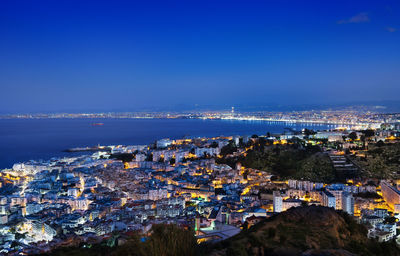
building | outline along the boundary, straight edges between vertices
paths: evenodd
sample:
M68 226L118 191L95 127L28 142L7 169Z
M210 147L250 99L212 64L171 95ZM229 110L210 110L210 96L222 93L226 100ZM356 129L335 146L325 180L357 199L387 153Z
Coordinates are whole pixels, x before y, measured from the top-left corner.
M394 213L396 214L400 214L400 204L395 204L394 207Z
M211 226L205 228L201 228L198 232L198 235L196 236L198 243L204 242L208 242L212 243L224 240L229 238L241 232L240 228L235 227L235 226L223 224L220 223L216 224L213 222Z
M141 153L137 154L136 153L135 159L136 161L141 162L146 160L146 155Z
M301 206L302 202L300 199L292 199L288 198L290 199L283 200L282 205L282 211L285 211L293 207L297 207Z
M388 210L383 208L374 208L374 215L379 217L382 218L387 218L385 217L389 216Z
M283 210L283 198L280 192L281 191L274 191L273 194L273 211L276 213L282 212Z
M36 236L38 241L45 240L50 242L57 233L56 230L49 225L45 223L37 221L32 223L32 231Z
M374 227L368 230L368 238L374 238L378 240L380 242L387 242L396 237L396 224L389 224L377 223Z
M328 189L329 192L334 196L336 201L335 206L336 204L335 209L338 210L342 210L342 196L343 192L342 190L332 189Z
M77 198L79 194L79 189L77 188L69 188L67 193L69 194L67 195L75 198Z
M43 209L43 205L36 202L31 202L26 205L26 215L29 215L34 214L41 211Z
M216 155L217 155L221 152L220 151L218 148L196 148L195 150L195 154L197 157L201 157L205 155L206 154L211 156Z
M8 216L6 215L0 215L0 224L2 225L7 224L8 220Z
M163 199L168 197L168 191L165 189L150 189L148 193L148 199L153 201Z
M336 209L336 199L334 195L328 191L323 191L322 194L322 205L326 207L331 207Z
M233 140L236 146L239 146L240 140L240 136L233 136L232 140Z
M394 187L386 181L382 181L381 184L381 188L382 194L384 199L391 208L394 209L396 204L400 204L400 191L396 188Z
M351 193L345 192L343 193L342 194L342 201L341 199L342 206L341 206L343 211L344 211L351 215L354 215L354 198Z
M158 140L156 143L157 148L166 148L172 144L173 142L172 140L168 139L160 139L162 140Z

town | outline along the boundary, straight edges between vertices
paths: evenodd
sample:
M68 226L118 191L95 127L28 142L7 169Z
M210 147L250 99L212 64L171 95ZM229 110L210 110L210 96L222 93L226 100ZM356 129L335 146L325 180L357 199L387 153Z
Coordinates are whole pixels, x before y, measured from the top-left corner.
M123 243L124 234L135 233L145 237L154 224L169 223L194 231L198 243L220 241L233 236L264 219L294 207L309 205L321 205L346 212L368 228L368 237L384 242L396 239L399 228L400 210L399 155L394 155L397 166L382 166L386 169L377 174L368 170L371 165L365 165L365 157L374 158L368 152L388 147L400 147L400 134L398 124L384 124L379 129L355 130L340 129L321 131L287 131L282 134L272 134L205 138L161 139L150 145L110 146L108 151L97 151L92 154L52 159L48 161L30 161L16 164L10 169L4 169L0 174L0 229L1 253L7 253L11 255L43 253L62 246L76 246L82 243L93 244L106 240L116 244ZM273 160L268 160L265 166L259 161L271 155L283 155L294 154L308 155L302 162L307 162L300 169L307 174L277 173L278 165L268 166ZM253 158L258 154L264 154L258 159ZM305 168L311 164L310 170Z

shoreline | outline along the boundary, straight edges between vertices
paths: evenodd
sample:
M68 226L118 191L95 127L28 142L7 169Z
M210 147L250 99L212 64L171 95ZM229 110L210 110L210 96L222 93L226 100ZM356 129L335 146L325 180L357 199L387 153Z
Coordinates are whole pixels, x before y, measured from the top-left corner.
M71 127L65 127L62 122L54 128L45 128L55 133L56 142L47 142L47 135L42 139L41 134L26 135L28 137L22 137L33 128L29 127L12 136L4 139L4 148L0 150L9 156L0 159L0 170L10 168L15 164L32 160L37 161L42 160L47 161L53 158L66 157L76 154L82 155L93 152L92 148L99 144L107 146L112 145L136 145L149 144L158 139L165 138L179 139L183 136L192 138L220 136L223 135L230 136L242 134L243 135L249 135L256 134L260 135L270 132L273 134L281 134L285 132L285 124L292 128L296 127L299 132L303 128L313 129L317 131L332 130L339 126L338 124L319 124L300 122L295 123L275 122L268 120L249 120L243 121L235 119L221 119L220 122L210 122L218 120L206 119L178 119L181 125L187 120L198 121L194 123L189 122L187 126L187 133L183 131L179 136L180 131L176 132L174 126L174 121L167 118L151 118L155 121L159 120L168 121L169 128L164 127L165 123L147 123L154 127L161 127L155 129L155 131L147 133L147 125L135 131L135 127L142 127L141 123L130 123L126 125L120 122L114 124L106 122L101 126L92 126L89 120L87 125L81 118L76 118L75 121L82 120L78 124ZM69 130L67 135L57 131L58 127ZM40 128L40 132L44 132L41 122L37 120L36 125ZM121 128L132 131L118 134L119 130ZM19 125L26 126L23 122L29 119L20 119ZM66 138L72 138L78 143L72 144ZM18 142L26 138L29 139L30 143ZM87 136L92 136L93 132L97 138L87 139ZM85 150L69 150L67 149L81 148ZM65 125L70 123L62 118L60 120L65 120ZM134 119L147 121L150 119ZM199 122L203 127L198 127ZM219 125L224 123L224 128ZM248 122L249 126L243 125ZM115 138L114 133L119 135ZM11 151L7 148L12 146ZM119 119L110 119L108 120L121 120ZM199 134L198 129L202 130ZM45 121L49 119L41 119ZM12 124L9 128L13 128ZM185 126L182 130L186 130Z

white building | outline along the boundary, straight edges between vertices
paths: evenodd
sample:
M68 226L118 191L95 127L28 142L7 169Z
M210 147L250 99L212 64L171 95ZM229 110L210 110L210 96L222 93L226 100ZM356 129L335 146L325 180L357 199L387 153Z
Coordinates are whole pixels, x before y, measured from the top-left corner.
M343 191L341 190L328 189L329 192L334 196L336 201L335 205L335 209L337 210L341 210L342 208L342 197Z
M29 215L34 214L41 211L43 209L43 205L36 202L31 202L26 205L26 215Z
M0 205L0 215L8 214L8 212L10 208L10 206L8 205Z
M201 157L205 155L203 154L207 154L212 156L214 155L218 155L220 152L221 151L217 148L196 148L195 150L195 154L197 157Z
M346 212L351 215L354 215L354 198L351 193L344 192L342 195L342 201L341 199L342 206L342 210Z
M240 142L240 136L233 136L233 140L236 146L238 146Z
M35 174L40 171L49 169L49 167L45 165L33 164L22 163L18 163L13 165L12 170L17 173L24 175L31 175Z
M10 196L10 207L17 206L15 205L21 206L25 206L27 201L27 199L23 197L16 196L12 196L11 198Z
M148 199L151 200L155 201L158 200L169 197L168 196L168 190L166 189L152 189L154 190L149 190L148 195Z
M156 143L157 148L165 148L171 145L172 143L173 145L173 141L169 139L160 139L162 140L158 140Z
M135 159L135 160L139 162L147 160L146 159L146 155L144 154L136 154Z
M322 194L322 205L326 207L331 207L335 209L336 209L336 199L334 195L328 191L323 191Z
M380 242L387 242L396 237L396 224L387 224L379 223L375 225L375 227L368 230L368 238L375 238Z
M289 179L288 182L289 189L290 188L296 188L296 184L297 182L298 181L294 180Z
M182 161L185 157L189 155L189 151L178 151L180 152L176 152L175 155L175 162L178 163Z
M73 196L71 197L77 198L79 194L79 189L77 188L69 188L68 191L68 196Z
M0 200L0 205L6 205L8 200L7 201L7 197L1 197Z
M70 205L72 209L77 210L87 210L90 203L92 202L85 198L79 198L77 199L72 199L68 200L68 204Z
M35 234L38 241L45 240L50 242L57 233L56 230L52 228L52 227L45 223L39 222L33 222L32 225L32 232Z
M280 192L281 191L274 191L273 194L273 210L275 213L282 212L283 208L283 198Z
M8 215L0 215L0 224L7 224L8 220Z

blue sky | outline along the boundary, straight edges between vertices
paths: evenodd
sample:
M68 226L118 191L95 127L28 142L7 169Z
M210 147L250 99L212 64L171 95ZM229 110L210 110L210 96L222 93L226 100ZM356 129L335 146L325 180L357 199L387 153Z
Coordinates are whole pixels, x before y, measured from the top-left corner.
M204 0L176 1L34 1L2 0L0 6L0 113L76 111L135 110L156 106L189 105L221 105L305 104L336 103L381 100L400 101L400 1L392 1L211 1Z

